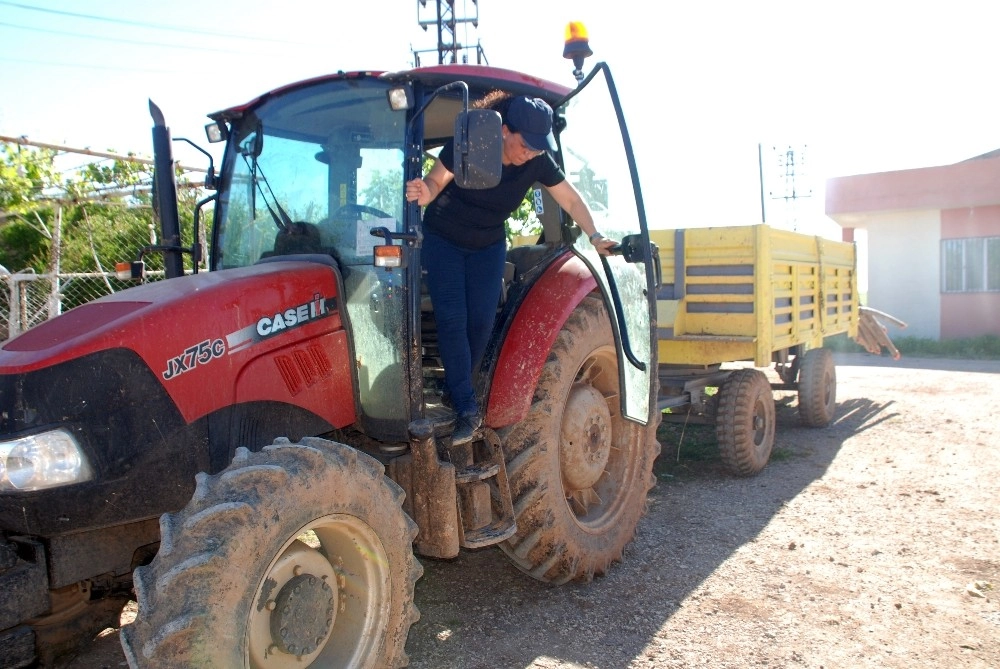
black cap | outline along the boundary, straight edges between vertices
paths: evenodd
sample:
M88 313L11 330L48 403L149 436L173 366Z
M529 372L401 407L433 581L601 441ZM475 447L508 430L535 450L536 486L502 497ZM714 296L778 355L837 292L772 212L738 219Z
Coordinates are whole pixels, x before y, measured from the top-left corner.
M545 101L539 98L530 98L522 96L512 99L507 114L507 125L512 131L520 134L526 146L534 150L558 150L552 130L553 124L553 110Z

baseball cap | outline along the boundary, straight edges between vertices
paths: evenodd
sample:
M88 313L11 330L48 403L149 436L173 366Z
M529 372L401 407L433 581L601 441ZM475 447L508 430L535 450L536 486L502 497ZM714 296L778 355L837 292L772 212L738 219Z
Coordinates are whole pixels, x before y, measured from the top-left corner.
M545 101L539 98L530 98L523 96L512 99L507 114L507 124L511 131L519 133L528 148L535 150L545 150L556 151L557 147L552 130L553 122L553 110Z

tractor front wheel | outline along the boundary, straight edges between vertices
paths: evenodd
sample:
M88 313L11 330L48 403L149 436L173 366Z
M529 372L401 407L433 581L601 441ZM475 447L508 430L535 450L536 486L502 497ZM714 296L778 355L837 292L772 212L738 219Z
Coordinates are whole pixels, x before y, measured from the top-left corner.
M345 445L308 437L297 444L281 439L257 453L240 447L230 467L216 475L198 474L195 494L185 509L161 517L161 549L151 564L135 571L135 587L139 608L136 622L123 630L122 642L130 667L334 668L363 667L395 668L407 665L404 647L409 628L419 616L413 602L414 585L423 570L411 552L417 528L401 509L403 490L384 476L381 464Z

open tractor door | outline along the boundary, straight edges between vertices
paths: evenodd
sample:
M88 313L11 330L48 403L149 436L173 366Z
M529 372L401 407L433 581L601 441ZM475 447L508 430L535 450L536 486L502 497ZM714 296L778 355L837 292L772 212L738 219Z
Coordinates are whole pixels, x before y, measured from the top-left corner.
M207 272L182 268L185 256L200 257L198 242L181 246L172 181L169 130L153 105L160 216L168 244L143 250L166 254L167 276L85 304L0 345L0 590L11 594L0 609L1 668L48 663L92 632L115 623L121 603L134 594L138 618L121 631L126 657L132 667L405 667L404 641L417 616L413 587L422 570L414 554L452 558L463 549L497 545L526 573L547 583L591 579L621 557L644 511L658 449L655 326L656 251L650 245L634 160L610 70L601 63L574 89L517 72L484 66L444 65L391 73L343 72L281 87L249 102L211 115L209 140L226 142L222 166L206 181L215 207ZM557 160L589 204L601 232L622 242L617 254L602 258L542 188L531 194L543 231L534 243L512 247L492 336L476 380L485 425L468 445L451 444L456 416L444 405L433 306L423 290L421 208L404 201L404 181L419 176L426 159L454 136L456 180L467 189L489 187L500 175L500 117L473 103L495 89L545 99L556 111Z

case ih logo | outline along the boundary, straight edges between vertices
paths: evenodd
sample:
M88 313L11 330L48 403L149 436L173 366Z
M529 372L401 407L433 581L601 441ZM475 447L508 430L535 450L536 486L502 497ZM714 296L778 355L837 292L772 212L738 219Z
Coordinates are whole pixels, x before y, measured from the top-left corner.
M224 339L206 340L184 350L181 354L169 359L162 375L165 380L170 380L222 356L227 353L232 354L263 340L330 315L336 307L336 298L325 298L317 294L312 301L285 309L270 316L264 316L254 324L227 335Z
M333 298L324 299L318 295L311 301L285 310L276 314L272 317L265 316L256 323L256 332L260 340L280 333L285 330L296 327L325 316L331 311Z
M306 303L284 309L272 315L262 317L254 324L227 335L228 353L233 354L253 344L330 315L336 309L336 297L325 298L318 294L311 301Z

